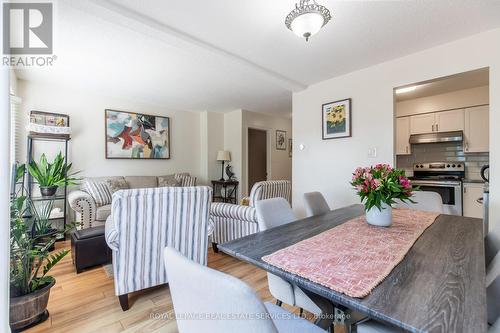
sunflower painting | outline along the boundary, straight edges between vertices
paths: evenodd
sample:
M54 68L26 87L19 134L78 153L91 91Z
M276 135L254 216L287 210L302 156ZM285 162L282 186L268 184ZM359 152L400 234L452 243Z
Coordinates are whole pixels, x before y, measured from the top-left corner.
M337 101L325 104L323 104L322 127L323 139L330 139L346 137L351 137L351 99L344 99L346 100Z

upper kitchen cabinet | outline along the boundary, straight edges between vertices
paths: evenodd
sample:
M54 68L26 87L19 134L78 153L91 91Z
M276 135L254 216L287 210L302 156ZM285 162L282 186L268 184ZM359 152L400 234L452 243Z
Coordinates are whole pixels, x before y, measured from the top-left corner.
M410 117L402 117L400 118L396 118L396 155L407 155L411 154L411 147L409 143L410 133Z
M435 113L428 113L430 114L415 115L410 117L410 130L411 134L421 134L434 132L435 124Z
M439 112L435 113L435 121L434 132L442 132L457 131L464 130L464 109L458 109L460 110L455 110Z
M464 136L465 134L464 149L464 153L483 152L489 152L489 106L479 106L465 109L465 127Z
M411 116L410 119L410 128L411 134L421 134L437 132L459 131L464 129L464 112L463 108L458 110L445 111Z

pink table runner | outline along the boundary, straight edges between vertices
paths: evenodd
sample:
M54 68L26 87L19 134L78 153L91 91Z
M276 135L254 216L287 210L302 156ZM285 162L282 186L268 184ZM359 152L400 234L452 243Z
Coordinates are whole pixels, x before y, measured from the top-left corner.
M401 261L424 231L433 223L439 214L435 213L405 209L393 209L393 225L387 228L368 225L363 215L315 236L283 249L262 258L265 262L352 297L362 298L369 294Z

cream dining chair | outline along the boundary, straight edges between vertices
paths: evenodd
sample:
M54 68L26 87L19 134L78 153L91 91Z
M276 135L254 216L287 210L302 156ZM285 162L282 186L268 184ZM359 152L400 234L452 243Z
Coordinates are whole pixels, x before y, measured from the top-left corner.
M310 192L304 194L305 206L306 210L306 214L308 217L320 215L327 213L331 210L329 206L322 193L318 192Z
M443 204L441 196L437 192L423 191L416 191L411 198L416 203L407 202L403 202L399 201L396 205L397 208L406 208L431 212L436 212L443 213Z
M253 289L237 278L209 268L188 259L175 249L168 247L164 249L164 261L169 283L179 333L205 332L210 333L252 333L256 332L265 333L324 333L326 332L310 322L271 303L263 303Z
M334 313L334 307L332 303L322 297L314 295L308 296L303 290L291 283L275 275L268 273L268 283L270 292L277 300L277 304L280 305L284 302L286 304L299 307L302 314L302 308L316 315L325 314L330 314ZM257 215L257 219L260 231L262 231L273 228L296 221L297 219L292 210L287 200L280 198L271 198L273 199L262 200L255 203ZM324 320L321 326L326 327L331 324L331 320Z

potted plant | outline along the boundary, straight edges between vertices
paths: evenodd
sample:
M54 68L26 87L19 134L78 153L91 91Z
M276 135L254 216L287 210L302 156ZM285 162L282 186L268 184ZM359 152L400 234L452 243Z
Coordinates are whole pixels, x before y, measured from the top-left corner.
M12 330L19 330L40 322L48 317L47 306L50 290L55 285L55 279L48 275L49 271L68 254L69 250L65 249L51 254L49 249L55 244L56 234L61 232L50 228L48 223L49 209L45 207L40 213L30 199L23 195L21 190L16 190L11 195L10 236L10 324ZM25 174L25 166L21 165L16 170L15 182L17 183ZM69 224L63 232L67 231L74 226Z
M390 226L392 223L392 204L396 203L396 200L406 201L414 203L411 197L413 191L418 189L413 188L403 169L393 169L389 164L377 164L377 165L363 168L361 167L357 168L353 174L351 184L356 190L365 206L365 210L367 223L378 226Z
M28 166L28 170L31 175L38 183L40 190L42 196L46 197L55 195L58 187L66 185L76 185L76 183L79 179L74 177L78 172L70 174L70 170L73 164L66 164L61 152L59 152L52 163L48 162L45 154L42 154L39 163L32 161Z

